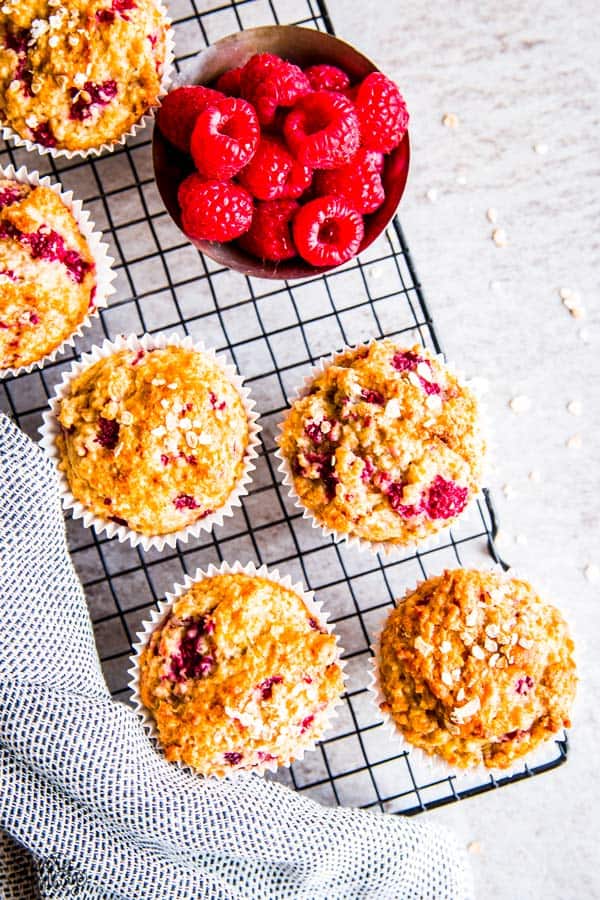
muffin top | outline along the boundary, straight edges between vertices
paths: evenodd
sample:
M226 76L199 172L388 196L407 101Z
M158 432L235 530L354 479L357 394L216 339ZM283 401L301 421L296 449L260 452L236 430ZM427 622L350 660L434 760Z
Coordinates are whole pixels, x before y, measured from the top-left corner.
M467 767L482 764L488 767L506 768L563 727L570 726L569 714L576 690L574 647L566 623L557 608L542 601L528 582L490 572L457 569L425 581L405 597L391 613L383 629L378 660L380 686L385 699L383 706L408 741L430 754L438 754L452 766Z
M0 369L23 366L38 361L55 349L74 332L92 310L96 284L95 263L87 243L70 211L55 192L46 186L34 186L0 178Z
M96 515L127 526L132 530L149 536L175 532L222 508L243 474L245 453L249 440L248 418L240 395L219 364L207 354L177 346L168 346L162 349L117 351L91 365L71 381L67 396L60 401L57 413L61 429L57 437L61 468L65 473L73 496Z
M323 734L332 706L344 689L335 638L322 627L297 593L268 578L243 574L222 574L199 581L173 603L171 611L153 633L140 658L140 698L153 716L167 759L185 761L203 775L224 775L236 769L252 769L274 760L281 764L288 763Z
M338 532L377 542L409 545L442 529L456 519L479 489L485 444L479 427L477 403L472 393L433 355L418 345L403 350L388 339L340 353L313 381L306 395L294 402L284 422L279 440L280 448L291 469L295 490L301 501L320 523Z
M0 8L0 119L22 137L45 146L71 150L85 150L113 142L130 129L158 99L166 51L166 21L154 0L4 0Z

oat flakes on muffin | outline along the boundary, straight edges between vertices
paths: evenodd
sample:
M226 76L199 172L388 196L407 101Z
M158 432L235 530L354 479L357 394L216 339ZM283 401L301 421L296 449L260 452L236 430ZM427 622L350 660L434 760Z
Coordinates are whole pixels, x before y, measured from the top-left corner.
M56 412L61 429L57 436L60 464L75 498L96 516L128 527L132 531L148 536L174 533L218 511L228 502L246 468L245 454L249 443L249 421L242 397L221 366L208 354L174 345L153 349L119 350L99 360L74 377Z
M168 27L163 13L154 0L4 0L0 8L0 122L10 127L21 137L46 147L74 151L84 151L117 141L158 101L166 56L166 36Z
M292 474L294 489L301 503L320 524L342 535L355 536L370 542L409 545L430 537L454 521L480 489L485 443L480 426L477 402L470 390L430 352L418 345L406 349L387 339L342 352L316 376L304 396L293 402L278 439L280 450Z
M385 699L382 707L409 743L460 768L478 766L505 769L563 728L570 727L570 712L576 689L576 669L573 656L574 646L566 623L557 608L543 601L528 582L493 572L457 569L429 579L405 596L390 614L382 631L377 661L379 686Z
M260 768L269 763L288 764L323 735L332 709L343 690L343 679L335 637L327 632L296 592L265 576L230 573L204 578L175 600L169 612L153 632L139 659L140 699L153 718L167 759L185 762L204 775L225 775L236 771Z
M96 286L96 266L88 244L71 212L51 188L0 178L0 369L15 368L37 362L56 349L74 333L93 309Z

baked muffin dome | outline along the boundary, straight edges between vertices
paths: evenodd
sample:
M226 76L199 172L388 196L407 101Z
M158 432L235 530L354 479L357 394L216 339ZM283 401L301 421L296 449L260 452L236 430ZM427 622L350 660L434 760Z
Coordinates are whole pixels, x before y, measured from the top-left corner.
M249 442L249 421L242 397L221 366L210 355L191 348L173 345L155 349L119 350L98 360L73 378L56 412L61 429L57 436L60 464L74 497L98 517L116 522L146 536L173 533L221 509L227 503L245 470L245 455Z
M433 535L456 519L480 487L485 442L480 431L477 403L472 393L433 355L418 345L408 349L399 348L390 340L382 340L341 353L316 376L304 396L294 402L284 422L279 439L280 450L292 473L294 489L303 505L319 523L337 532L373 542L408 545Z
M0 178L0 369L15 368L37 362L57 348L77 330L93 307L96 284L96 266L88 244L71 212L51 188Z
M378 661L378 680L384 699L382 707L409 742L430 754L436 754L453 766L468 767L480 765L505 769L561 729L570 725L569 715L576 688L576 671L573 656L574 646L562 615L555 607L542 601L528 582L491 572L457 569L429 579L407 594L391 613L382 631Z
M47 147L76 151L83 151L116 141L134 125L158 100L165 61L167 24L163 13L153 0L5 0L0 7L0 120L20 136Z
M204 775L226 775L238 769L260 768L269 763L287 764L322 735L332 709L344 688L335 637L323 629L297 592L265 576L230 573L201 579L173 603L171 610L153 632L139 659L140 699L155 721L159 739L168 759L185 762Z

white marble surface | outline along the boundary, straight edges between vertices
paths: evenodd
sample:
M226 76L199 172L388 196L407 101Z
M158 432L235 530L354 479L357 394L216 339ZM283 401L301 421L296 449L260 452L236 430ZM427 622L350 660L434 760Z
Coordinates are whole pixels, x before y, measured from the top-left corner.
M401 85L411 112L412 169L400 216L446 353L469 372L489 380L488 404L495 426L495 495L501 518L504 557L553 594L570 619L579 643L581 682L568 764L550 774L428 814L428 818L458 829L466 843L477 842L481 851L472 855L480 898L532 900L600 897L598 858L600 755L598 751L600 664L596 643L600 634L600 587L583 577L587 563L600 564L600 471L597 448L599 438L600 330L598 263L600 208L598 161L600 16L592 0L479 2L380 4L386 12L367 14L360 0L330 0L329 6L339 35L359 46ZM557 294L562 286L578 292L585 319L572 318ZM507 247L495 247L485 212L493 206L509 240ZM531 399L531 411L518 417L509 409L509 399L522 393ZM570 400L581 400L584 414L577 419L566 410ZM440 124L445 113L454 113L460 122L454 130ZM568 449L564 444L575 433L582 436L581 449ZM541 473L539 484L528 479L532 469ZM426 195L432 188L438 195L433 203Z

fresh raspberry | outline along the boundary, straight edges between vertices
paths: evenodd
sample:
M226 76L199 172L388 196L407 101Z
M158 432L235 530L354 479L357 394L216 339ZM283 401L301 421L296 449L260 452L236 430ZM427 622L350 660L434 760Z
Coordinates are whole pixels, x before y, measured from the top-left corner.
M299 207L298 203L292 200L283 199L279 200L260 202L255 207L253 219L250 229L240 240L240 245L248 252L258 258L276 262L294 257L297 253L291 234L291 222Z
M345 198L353 208L362 214L368 214L374 212L385 201L385 193L380 173L384 155L360 148L351 162L346 165L334 170L326 170L317 172L314 180L315 193L319 196L329 194Z
M190 153L190 142L193 129L198 116L211 104L224 99L224 95L218 91L201 86L183 86L172 91L163 100L157 116L157 123L163 135L180 150L186 153Z
M243 68L241 75L241 95L255 106L261 125L268 126L273 124L278 107L291 107L302 97L311 91L309 80L299 67L272 54L257 54L250 58Z
M245 189L232 183L211 180L206 182L196 172L185 179L179 187L178 198L182 215L182 228L188 237L198 240L225 241L233 240L248 230L251 224L253 211L252 198Z
M324 64L311 66L304 70L305 74L308 78L312 89L315 91L325 90L332 91L342 91L350 86L350 79L346 72L335 66Z
M298 253L313 266L336 266L353 257L358 251L364 235L364 226L362 216L343 199L329 195L309 202L302 207L295 217L293 225L293 234Z
M240 66L228 70L219 77L215 85L216 90L228 96L240 97L241 93L241 74L244 66Z
M247 101L236 98L225 98L217 103L206 108L197 118L192 134L190 145L191 154L199 173L208 179L227 180L237 174L252 158L258 144L260 130L255 111Z
M406 131L409 119L409 115L403 98L396 84L382 73L374 72L365 78L358 88L355 102L359 120L362 146L385 153L389 152L399 145Z
M290 114L286 117L284 125L284 136L291 151L300 162L312 168L329 169L345 165L355 154L359 146L360 138L358 117L352 103L341 94L327 91L318 91L300 99Z
M426 510L430 517L436 519L448 519L461 513L466 506L468 494L468 488L459 485L438 475L430 486L425 503Z
M312 177L311 169L297 162L280 139L266 136L260 140L256 151L251 161L240 173L239 178L240 183L249 190L254 197L261 200L269 200L281 198L293 199L300 196L310 184Z

